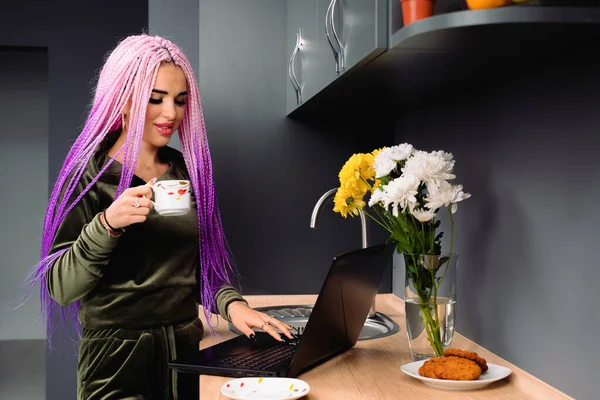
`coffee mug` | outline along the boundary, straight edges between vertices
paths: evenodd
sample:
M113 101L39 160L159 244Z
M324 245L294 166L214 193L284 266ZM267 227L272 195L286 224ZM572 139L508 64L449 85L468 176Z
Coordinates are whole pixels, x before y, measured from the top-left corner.
M152 187L154 194L154 208L159 215L166 216L177 216L187 214L191 208L190 181L186 180L165 180L156 182Z

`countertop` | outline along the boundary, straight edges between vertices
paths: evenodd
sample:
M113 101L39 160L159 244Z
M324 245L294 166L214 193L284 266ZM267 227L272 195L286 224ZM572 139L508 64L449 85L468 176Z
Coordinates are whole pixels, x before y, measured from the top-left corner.
M568 396L461 335L456 332L451 347L474 351L491 363L511 368L512 373L509 377L494 383L484 389L471 391L448 391L428 387L420 381L404 374L400 369L403 364L412 362L406 335L403 300L392 294L378 294L376 301L376 309L393 319L400 327L400 332L390 336L372 340L357 342L356 346L344 353L297 377L309 383L311 390L304 400L348 400L417 399L421 400L434 399L542 399L546 400L559 399L573 399ZM317 295L266 295L262 296L244 296L252 307L283 305L314 304ZM221 386L231 378L200 375L200 398L204 400L209 399L229 399L220 393ZM211 336L206 328L204 337L200 344L201 349L235 336L228 328L228 323L215 315L214 323L219 318L217 332L221 337Z

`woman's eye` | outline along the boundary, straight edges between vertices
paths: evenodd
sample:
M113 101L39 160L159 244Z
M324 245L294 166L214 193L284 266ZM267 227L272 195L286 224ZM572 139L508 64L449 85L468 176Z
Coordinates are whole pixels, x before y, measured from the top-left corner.
M176 99L175 104L182 106L186 104L185 100L177 100Z
M162 101L162 99L149 98L149 103L154 104L160 104Z

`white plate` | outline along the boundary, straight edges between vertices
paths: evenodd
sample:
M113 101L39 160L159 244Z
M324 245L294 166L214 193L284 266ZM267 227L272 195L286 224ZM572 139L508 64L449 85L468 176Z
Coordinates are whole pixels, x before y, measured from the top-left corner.
M298 399L308 394L310 390L310 386L303 380L288 378L274 378L267 377L265 378L241 378L228 381L222 386L221 391L223 395L235 400L256 399L265 400Z
M401 367L401 370L408 375L424 382L425 384L436 388L448 390L472 390L484 388L494 382L505 378L510 375L512 371L508 368L493 364L488 363L488 370L482 374L478 380L463 381L428 378L420 375L418 370L426 360L422 360L406 364Z

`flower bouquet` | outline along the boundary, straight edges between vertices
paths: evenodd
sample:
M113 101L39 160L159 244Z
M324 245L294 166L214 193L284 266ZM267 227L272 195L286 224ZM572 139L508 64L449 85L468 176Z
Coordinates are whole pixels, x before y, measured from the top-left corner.
M417 359L443 355L444 348L450 345L454 328L455 283L456 252L452 254L454 226L453 214L457 211L457 203L470 197L469 193L464 193L462 186L449 183L455 176L453 172L454 162L452 154L442 151L427 152L414 149L412 145L406 143L395 146L376 150L371 153L353 155L345 164L339 174L340 186L334 199L334 211L345 217L359 215L359 210L383 227L389 234L389 240L395 241L397 254L403 254L406 268L406 284L405 293L407 328L413 358ZM450 223L449 252L442 254L441 243L443 232L439 231L441 222L436 218L443 207L449 211ZM429 352L419 350L419 340L427 345ZM368 203L370 211L365 210L366 203L363 197L370 192ZM445 294L440 296L442 289Z

